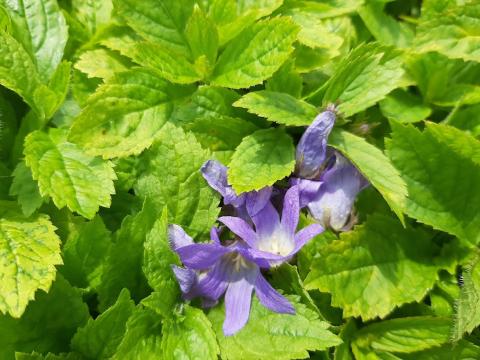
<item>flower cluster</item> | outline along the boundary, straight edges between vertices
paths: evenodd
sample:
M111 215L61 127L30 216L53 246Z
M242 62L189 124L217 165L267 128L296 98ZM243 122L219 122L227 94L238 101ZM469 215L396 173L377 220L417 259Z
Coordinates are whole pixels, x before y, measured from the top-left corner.
M218 220L223 226L211 229L211 243L196 243L177 225L169 225L169 239L171 246L178 254L185 268L173 266L173 270L178 281L185 300L201 297L205 307L214 306L225 293L225 318L223 329L225 335L232 335L241 329L248 321L253 291L261 304L274 312L294 314L295 310L291 303L268 283L261 272L288 261L311 239L329 227L336 231L347 230L355 197L368 183L353 165L340 154L327 147L327 140L336 118L335 110L330 108L320 114L306 130L298 144L295 174L291 177L289 189L268 188L237 195L227 180L227 168L216 160L209 160L200 168L203 176L210 186L222 195L225 207L232 216L222 216ZM297 231L301 208L306 208L317 222ZM229 240L220 242L219 232L227 227L234 236ZM277 202L283 203L276 207Z

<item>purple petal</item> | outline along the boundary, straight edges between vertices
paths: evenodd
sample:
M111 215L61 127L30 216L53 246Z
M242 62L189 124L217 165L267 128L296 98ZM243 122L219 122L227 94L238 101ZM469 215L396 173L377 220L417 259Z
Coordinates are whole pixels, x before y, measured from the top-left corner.
M308 203L312 201L317 197L322 183L321 181L304 179L298 178L291 178L290 182L291 186L297 185L299 189L300 207L301 209L308 205Z
M269 201L271 197L272 193L272 187L266 187L258 191L251 191L246 194L246 205L247 211L250 217L257 215L259 211L261 211Z
M364 178L353 165L345 161L340 158L335 165L322 176L323 183L317 198L308 204L308 208L313 217L325 226L329 226L335 230L340 231L346 224L350 216L355 199L358 193L368 184Z
M207 298L210 300L217 301L224 292L226 291L228 284L227 278L230 271L232 270L227 267L230 265L228 262L220 260L217 264L215 264L209 272L198 282L198 286L194 290L193 297L200 296Z
M290 258L284 256L264 251L249 247L249 248L242 249L238 250L242 255L245 258L259 266L259 267L264 269L268 269L274 265L279 264L289 259Z
M210 231L210 237L214 244L220 245L221 244L220 239L218 234L219 230L218 228L214 227L212 227Z
M223 325L223 331L226 337L234 334L244 327L247 322L249 317L252 293L256 279L259 273L258 268L250 268L243 271L234 281L230 283L227 289L225 297L225 319Z
M270 237L280 226L280 221L279 214L270 201L268 201L261 210L251 217L254 224L255 224L255 228L258 238L263 238Z
M257 277L255 285L255 293L262 305L274 312L281 313L295 314L295 309L291 303L282 295L275 290L265 279L260 273Z
M197 276L196 272L192 270L187 268L183 268L175 265L171 265L172 271L173 271L181 290L183 294L188 294L191 290L197 280Z
M299 199L299 190L297 186L292 186L285 195L283 206L282 214L282 218L281 222L284 230L289 237L293 238L296 229L298 224L300 212Z
M168 226L168 240L172 249L176 251L178 248L193 244L193 239L187 234L185 232L180 226L175 224L172 224Z
M209 244L192 244L187 246L181 247L176 250L183 264L191 269L195 269L199 270L206 269L214 265L221 257L227 253L231 252L231 249L211 243Z
M296 253L310 240L317 235L323 232L324 228L319 224L312 224L300 230L295 236L295 249L292 255Z
M296 171L298 176L304 178L315 178L317 175L325 159L326 153L327 139L333 127L336 117L335 112L328 110L319 114L312 123L306 130L303 135L298 144L296 152Z
M241 218L228 216L224 216L217 219L222 223L228 227L232 232L238 236L248 244L253 247L256 242L256 234L248 223Z
M208 183L209 185L223 196L225 196L226 191L224 190L228 187L227 176L227 167L215 160L208 160L203 164L201 168L201 172L204 178Z

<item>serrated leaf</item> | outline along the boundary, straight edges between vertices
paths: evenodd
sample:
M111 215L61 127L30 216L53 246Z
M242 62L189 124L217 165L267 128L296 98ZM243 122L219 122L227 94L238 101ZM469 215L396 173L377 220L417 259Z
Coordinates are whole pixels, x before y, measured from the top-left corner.
M67 141L65 131L58 129L50 129L49 133L38 131L30 133L25 140L25 147L24 151L26 164L30 167L34 179L38 181L41 196L50 196L57 207L61 208L65 206L87 218L93 218L100 206L109 207L111 202L110 195L114 193L113 181L116 177L111 163L87 155L76 145Z
M305 280L306 289L316 289L332 293L332 305L343 308L343 317L360 316L364 321L378 317L383 318L396 307L405 303L421 300L433 286L438 277L437 272L442 266L432 261L438 250L426 232L409 227L405 228L394 219L383 215L376 214L368 218L365 224L355 227L353 231L342 233L339 241L334 241L322 248L322 256L313 259L310 272Z
M451 58L460 58L480 62L480 42L478 38L480 34L479 30L480 24L480 5L474 3L459 5L455 7L450 7L433 17L431 16L421 17L420 22L417 28L417 35L415 39L415 50L419 52L429 52L434 51L439 52Z
M115 243L110 248L106 261L102 277L102 281L98 288L99 300L101 309L106 309L114 303L123 288L127 288L130 292L134 300L138 301L146 296L149 291L145 277L142 271L142 265L144 249L144 244L147 235L152 228L157 218L157 213L150 200L146 199L140 212L134 215L130 215L124 218L120 228L115 234Z
M401 89L396 89L379 103L382 114L389 119L392 119L403 123L416 122L426 119L433 111L426 105L425 105L420 97L416 96L409 92Z
M480 109L480 104L476 105L463 107L458 110L451 115L448 120L448 124L469 133L473 136L478 138L480 134L480 123L479 119Z
M115 73L126 71L129 65L128 60L109 50L102 48L95 49L86 51L81 54L74 66L76 69L81 71L91 78L100 78L108 81L110 79L115 76Z
M309 357L308 351L321 350L340 344L342 340L328 330L328 323L319 320L316 312L307 308L294 297L289 297L295 306L296 315L280 314L272 312L261 305L255 297L253 301L249 320L246 326L234 336L224 337L222 330L222 324L224 317L224 311L223 306L212 309L208 316L212 322L220 347L222 359L235 360L258 358L269 360L305 359Z
M118 12L135 31L147 39L155 42L170 50L185 56L190 56L190 51L189 46L184 35L184 31L188 20L192 14L194 1L192 0L164 0L154 6L147 2L141 2L134 0L114 0L113 3L115 8Z
M111 0L91 0L87 1L81 0L71 0L71 6L72 8L71 13L74 19L75 19L87 30L89 35L91 36L97 32L101 27L109 22L113 5Z
M479 258L477 257L473 262L464 268L463 275L463 284L461 288L459 297L456 304L453 330L451 336L454 341L457 341L461 339L465 333L471 333L480 323L480 273Z
M390 92L401 85L404 74L400 53L390 47L382 46L376 43L369 43L358 46L353 51L338 64L332 77L315 93L309 96L307 100L315 104L321 102L325 106L331 103L339 102L338 109L344 116L350 116L363 110L373 105L378 101L382 99Z
M15 0L6 2L12 19L13 34L16 38L32 56L35 62L39 74L43 81L48 81L61 61L63 56L63 51L67 41L68 33L68 29L63 15L56 0Z
M209 320L201 310L185 305L182 314L175 316L177 318L165 320L162 331L162 351L164 359L194 359L198 358L215 360L218 358L219 350L214 333Z
M211 83L215 85L237 89L241 88L245 88L262 83L266 79L270 77L287 59L289 55L293 50L292 44L295 41L298 30L295 24L290 20L286 18L274 18L267 20L261 21L246 29L228 45L220 56L213 72Z
M284 63L280 69L266 82L265 86L266 90L276 92L280 92L289 94L297 98L301 97L303 86L303 79L296 69L293 61L289 61Z
M190 88L171 84L149 70L138 68L120 74L98 89L89 99L86 106L74 121L69 134L70 140L83 146L89 154L101 155L105 158L122 157L139 153L151 145L155 137L169 119L176 99L180 98L190 93Z
M125 335L122 340L112 360L132 360L145 359L150 360L158 359L162 351L162 321L160 316L151 310L137 307L129 319L127 323Z
M48 294L41 292L36 296L36 300L29 305L20 319L15 319L9 316L0 316L0 343L2 360L14 359L14 352L29 352L36 351L42 353L57 353L70 351L69 342L78 327L84 325L89 317L88 307L83 301L80 292L74 288L58 274Z
M367 326L358 331L355 336L354 345L371 351L382 352L411 353L439 346L448 341L450 326L450 318L424 316L422 317L411 317L399 318L375 323Z
M60 240L55 232L55 228L46 215L39 215L28 220L20 217L12 217L8 216L0 219L0 267L1 278L0 289L0 312L10 315L17 318L23 314L30 300L34 299L35 292L39 289L48 292L56 274L55 265L63 264L60 254Z
M318 112L316 108L308 103L301 100L296 99L291 95L284 93L263 90L263 91L250 92L232 105L239 107L246 108L249 112L266 118L270 121L291 126L305 126L311 124Z
M462 152L459 147L468 149L475 140L457 130L455 134L461 135L452 146L446 144L444 139L440 134L448 134L456 130L447 126L427 123L426 129L422 132L409 125L401 125L392 121L392 139L387 142L387 152L393 164L399 171L407 186L408 194L405 204L405 213L421 222L452 234L472 243L478 243L480 239L480 189L474 185L480 183L480 166Z
M137 195L150 198L154 202L156 210L160 212L166 206L168 210L169 222L181 225L189 235L196 237L208 233L210 228L214 224L219 211L217 207L219 203L218 197L201 176L200 169L203 163L210 158L209 152L203 149L191 133L186 133L180 128L169 125L164 128L155 144L141 156L141 169L134 188Z
M159 294L161 294L162 302L155 305L155 310L167 318L171 317L171 311L180 296L180 290L170 265L179 264L178 257L174 254L169 245L167 232L168 230L168 214L165 208L161 216L155 223L152 229L147 235L144 245L143 271L151 288Z
M80 354L89 359L108 359L115 354L117 348L121 341L126 330L126 325L127 321L133 312L135 308L134 302L130 298L129 294L127 290L123 290L120 294L115 304L113 305L95 319L90 319L84 327L78 329L72 340L71 344L72 350Z
M403 180L398 171L384 154L381 150L370 144L363 139L343 130L334 129L329 138L329 144L341 152L354 163L354 164L375 188L380 192L391 208L403 223L403 213L407 195L407 190L405 181Z
M81 288L96 288L100 283L102 275L104 271L105 259L112 244L110 231L108 230L100 217L96 216L93 220L75 226L71 225L72 228L66 241L63 247L64 266L61 268L61 272L64 276L71 284Z
M294 148L292 140L290 136L280 129L270 128L271 129L259 130L244 138L242 142L236 149L229 164L228 175L228 180L238 194L240 193L252 190L258 190L266 186L272 185L277 181L289 175L293 171L295 163Z
M339 16L348 14L357 11L363 4L365 0L323 0L322 2L312 1L286 1L285 7L288 9L294 9L299 12L308 12L313 13L317 16L321 18L339 17Z
M402 359L409 360L451 360L453 359L470 360L476 359L480 357L480 347L468 341L464 340L460 340L458 343L450 344L446 344L439 347L435 347L419 352L408 354L402 354Z
M44 200L40 194L37 183L33 180L31 170L25 166L25 162L21 161L16 167L12 175L14 176L10 190L10 195L17 196L17 200L21 207L24 215L28 217L34 213L43 204Z

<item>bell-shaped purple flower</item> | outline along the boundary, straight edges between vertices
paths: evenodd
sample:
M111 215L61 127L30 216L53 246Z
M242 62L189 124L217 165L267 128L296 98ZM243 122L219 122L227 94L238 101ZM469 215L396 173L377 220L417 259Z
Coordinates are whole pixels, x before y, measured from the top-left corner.
M306 179L317 179L326 157L327 149L327 140L335 122L336 118L335 108L330 106L327 110L319 114L310 126L306 129L299 142L296 149L296 173L298 177Z
M295 310L291 303L268 283L261 273L257 264L249 260L244 256L248 254L248 246L240 241L233 242L227 246L223 246L220 242L216 229L212 229L211 233L212 243L194 243L191 237L186 234L179 225L170 225L168 235L171 246L178 254L185 268L173 266L173 270L185 299L189 300L196 297L203 298L205 306L213 306L225 292L225 318L223 326L225 336L233 335L245 326L249 317L252 293L254 291L261 304L274 312L294 314Z
M292 186L285 194L281 219L277 211L270 201L259 211L252 216L255 229L241 218L225 216L219 218L219 221L226 225L231 231L245 241L250 246L245 256L249 259L264 269L272 266L276 266L291 259L309 240L324 230L319 224L313 224L297 232L296 231L299 219L300 206L299 199L299 190L298 186ZM247 208L255 207L254 201L252 202L247 202Z
M348 227L348 223L356 197L361 190L368 186L368 182L358 170L343 156L338 153L335 156L335 163L323 173L319 182L320 184L317 191L305 191L302 197L304 203L313 217L321 224L325 227L329 227L337 231L346 230ZM296 183L300 186L306 187L305 182L310 180L296 179ZM310 190L313 185L309 185Z

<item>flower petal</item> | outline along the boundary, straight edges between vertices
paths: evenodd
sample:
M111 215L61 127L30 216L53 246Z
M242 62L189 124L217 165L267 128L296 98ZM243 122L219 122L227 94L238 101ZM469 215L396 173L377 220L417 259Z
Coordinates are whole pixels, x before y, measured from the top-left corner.
M283 204L282 217L281 221L283 228L286 233L288 237L293 238L296 229L298 224L300 212L299 199L299 190L298 186L293 186L286 192Z
M296 151L296 172L299 177L310 179L316 177L325 159L326 153L327 139L333 127L336 118L335 111L327 110L318 115L310 126L305 131L298 144Z
M292 255L296 253L310 240L317 235L323 232L324 228L319 224L312 224L300 230L295 236L295 249Z
M255 231L257 235L257 238L261 239L270 237L280 226L280 221L279 214L270 201L268 201L261 210L251 217L252 220L255 225Z
M282 295L275 290L265 279L260 273L257 277L255 285L255 293L262 305L271 310L278 313L282 313L295 314L295 309L291 303Z
M317 197L322 183L321 181L304 179L298 178L291 178L290 182L291 186L297 185L299 189L300 208L303 208L308 205L308 203L312 201Z
M219 229L215 227L212 227L210 231L210 237L214 244L220 245L221 244L220 239L218 233L219 233Z
M227 167L215 160L208 160L203 164L201 168L201 172L204 178L212 188L218 192L224 197L226 192L225 190L228 185L227 178Z
M253 191L246 193L246 205L247 211L250 217L252 217L258 214L270 200L272 193L272 187L266 187L258 191Z
M168 226L168 240L172 249L176 251L178 248L193 244L193 240L183 229L183 228L178 225L174 224L172 224Z
M202 244L192 244L187 246L181 247L176 250L183 264L189 268L199 270L206 269L212 266L224 255L232 251L232 250L227 247L220 246L212 243L208 244Z
M228 262L220 260L219 262L215 264L209 272L198 282L198 286L194 290L194 296L201 296L213 301L217 301L220 297L226 290L228 285L228 274L232 271L228 267Z
M175 265L171 265L172 270L176 278L180 288L183 294L186 295L190 292L197 280L197 276L196 272L192 270L187 268L183 268Z
M290 258L280 255L260 250L253 248L246 248L244 249L240 249L238 250L242 255L245 258L259 266L259 267L264 269L268 269L274 264L279 264L289 259Z
M217 219L229 228L232 232L238 236L248 244L253 247L256 242L256 234L248 223L244 220L240 218L236 217L227 216L224 216Z
M225 297L225 319L223 325L223 331L226 337L234 334L244 327L247 322L249 317L252 293L257 275L258 275L258 268L246 270L242 276L237 278L236 281L230 283L227 289Z
M317 198L308 204L308 208L313 217L325 226L329 226L339 232L345 225L349 219L356 196L368 183L355 167L344 159L340 158L334 166L324 174L322 178L323 182Z

